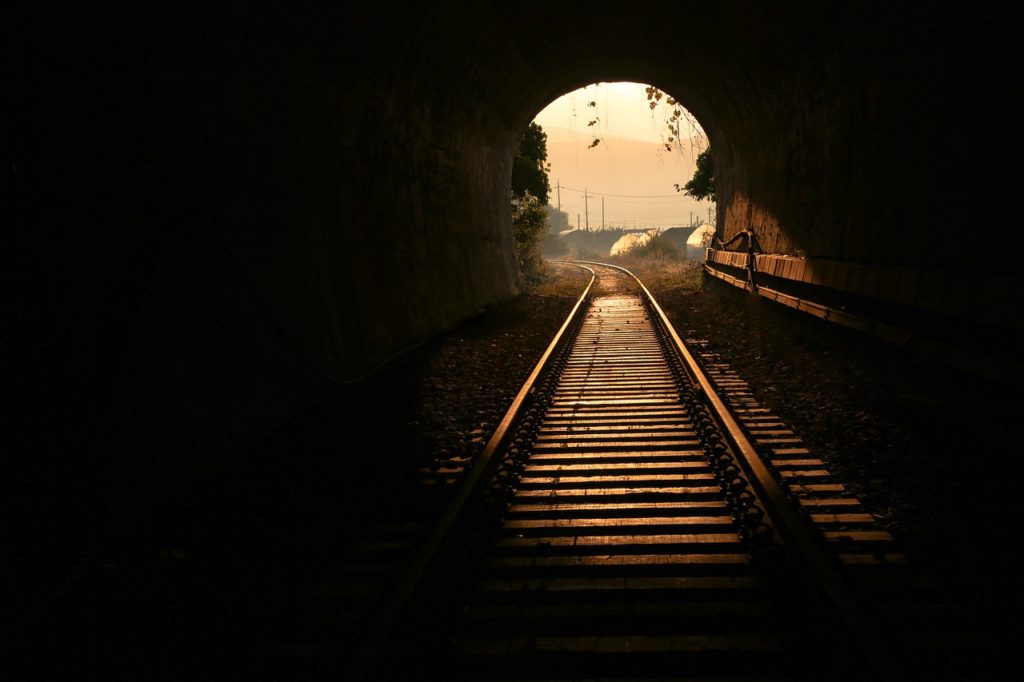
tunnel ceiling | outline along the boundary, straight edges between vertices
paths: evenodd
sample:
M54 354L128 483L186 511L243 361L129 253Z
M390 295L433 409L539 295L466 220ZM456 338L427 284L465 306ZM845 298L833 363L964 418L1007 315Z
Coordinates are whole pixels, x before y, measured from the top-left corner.
M43 7L17 18L24 26L4 48L14 115L10 170L24 283L19 328L34 357L52 358L45 374L74 386L66 400L101 387L139 412L132 428L155 452L188 453L198 468L239 448L343 382L356 380L404 349L521 290L513 252L507 196L514 148L526 124L553 98L589 82L622 80L652 83L672 94L700 119L715 151L719 228L726 235L754 223L767 250L862 262L967 269L1005 266L1017 255L997 249L971 265L950 245L966 219L985 226L1015 224L1016 168L1007 140L1018 141L1019 105L1005 96L1020 89L1020 64L1011 57L1019 10L954 3L760 3L729 1L642 4L435 2L409 9L351 8L340 3L269 3L190 8L177 4L67 10ZM62 310L60 328L46 310Z

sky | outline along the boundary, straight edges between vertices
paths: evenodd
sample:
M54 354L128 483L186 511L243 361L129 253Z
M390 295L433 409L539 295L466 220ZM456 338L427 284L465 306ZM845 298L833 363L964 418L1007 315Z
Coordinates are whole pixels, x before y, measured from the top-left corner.
M675 191L673 183L683 184L692 177L695 151L686 143L671 152L665 150L664 143L668 136L662 107L652 113L646 100L645 83L599 83L564 95L547 106L534 119L548 134L547 148L552 189L550 203L557 206L560 198L562 210L568 212L570 224L584 226L588 215L591 229L601 226L603 200L605 226L667 227L674 225L688 225L707 220L710 202L700 202ZM596 132L602 140L596 147L589 148ZM598 123L588 127L596 112ZM597 102L596 108L586 106L591 101Z

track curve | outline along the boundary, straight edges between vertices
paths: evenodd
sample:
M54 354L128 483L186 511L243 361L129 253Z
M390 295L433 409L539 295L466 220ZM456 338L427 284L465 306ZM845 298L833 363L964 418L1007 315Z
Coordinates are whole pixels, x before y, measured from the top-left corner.
M449 679L749 679L851 679L883 672L892 677L856 615L841 580L818 564L829 561L796 517L757 453L646 288L626 270L605 264L585 263L596 275L491 441L455 511L449 513L402 600L391 605L392 620L411 602L418 615L403 620L400 635L387 641L381 628L372 660L360 670L370 679L395 679L428 669ZM413 597L414 584L432 575L448 588L425 588L436 597Z

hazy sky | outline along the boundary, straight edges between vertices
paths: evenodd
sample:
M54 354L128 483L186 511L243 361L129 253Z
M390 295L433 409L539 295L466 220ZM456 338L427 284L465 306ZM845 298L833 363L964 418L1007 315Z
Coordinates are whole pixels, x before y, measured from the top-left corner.
M693 176L693 152L685 142L682 150L665 151L663 144L668 135L664 118L665 106L652 113L647 102L644 83L600 83L569 93L556 100L538 114L534 120L548 133L548 160L551 165L552 205L558 205L557 185L561 183L561 208L569 214L570 224L575 225L578 213L581 227L589 210L591 228L600 227L603 198L606 225L666 226L691 224L698 217L707 221L710 202L698 202L674 190L673 183L683 184ZM603 140L597 147L589 148L596 132ZM599 123L591 127L587 125L596 113ZM596 108L586 106L591 101L597 102ZM588 199L584 201L583 190L587 190Z
M646 99L645 84L617 82L591 85L569 93L555 100L536 116L535 121L544 128L555 127L573 130L584 136L589 136L596 127L603 135L658 142L666 135L663 112L650 110ZM599 122L594 128L586 126L596 112ZM597 107L587 107L590 101L596 101Z

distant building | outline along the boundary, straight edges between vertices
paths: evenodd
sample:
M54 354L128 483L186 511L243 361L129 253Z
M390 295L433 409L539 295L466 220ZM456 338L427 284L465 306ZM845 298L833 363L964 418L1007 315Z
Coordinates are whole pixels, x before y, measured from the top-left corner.
M687 240L695 228L694 226L678 226L666 228L660 232L660 236L670 242L679 249L680 253L684 254L688 254L687 245Z
M589 231L576 229L559 232L559 240L565 245L572 256L580 258L601 258L606 257L610 254L610 250L620 233L615 231Z
M660 233L661 237L673 243L688 260L704 261L705 257L705 247L710 244L711 236L715 231L715 227L707 222L699 225L681 226L666 228Z
M716 229L714 225L704 223L694 229L692 233L687 238L685 247L688 259L703 261L705 260L706 253L705 249L710 245Z

